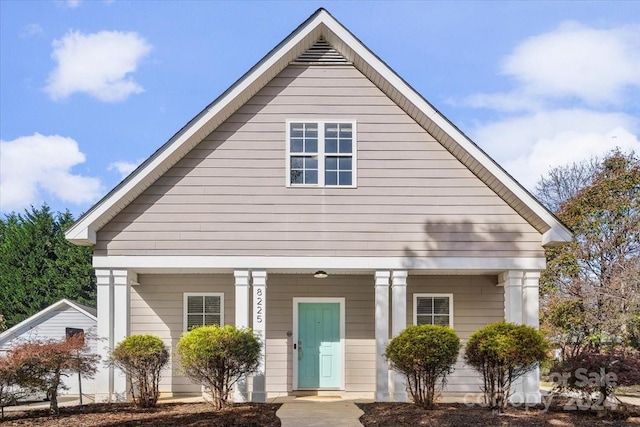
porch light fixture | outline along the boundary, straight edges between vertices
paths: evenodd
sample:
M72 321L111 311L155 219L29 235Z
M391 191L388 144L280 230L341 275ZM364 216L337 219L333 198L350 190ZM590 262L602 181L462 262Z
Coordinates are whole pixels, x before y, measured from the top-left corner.
M314 273L314 278L322 279L328 277L328 275L325 271L319 270Z

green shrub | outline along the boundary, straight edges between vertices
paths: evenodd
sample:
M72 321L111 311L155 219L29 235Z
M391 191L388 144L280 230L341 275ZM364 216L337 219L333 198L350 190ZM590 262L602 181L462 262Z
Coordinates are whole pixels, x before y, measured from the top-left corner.
M507 405L513 383L518 378L535 368L537 364L545 360L549 349L549 345L540 332L532 327L500 321L486 326L478 330L471 335L466 346L464 358L467 363L483 375L483 391L486 403L493 409L503 410Z
M161 372L169 361L169 351L161 339L152 335L131 335L118 344L111 354L111 364L125 372L133 401L139 407L154 407L157 403L159 396L159 383L161 376Z
M255 372L259 365L261 344L259 339L255 337L250 329L238 329L234 326L228 325L223 327L215 326L205 326L196 328L184 333L177 344L177 350L183 370L188 377L194 381L203 385L211 395L213 405L217 410L221 409L226 405L233 386L242 376Z
M397 336L390 341L386 348L385 356L391 363L392 369L402 373L406 376L410 393L415 403L429 410L433 407L437 388L446 386L446 376L452 372L460 349L460 340L454 331L449 327L434 325L416 325L408 327Z

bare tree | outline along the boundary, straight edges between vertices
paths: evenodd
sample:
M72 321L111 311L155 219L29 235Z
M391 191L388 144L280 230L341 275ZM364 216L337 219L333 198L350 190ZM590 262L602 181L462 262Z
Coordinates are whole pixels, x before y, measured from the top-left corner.
M575 239L572 243L547 250L548 265L541 278L542 306L542 320L563 351L563 357L575 357L586 349L597 351L605 345L622 342L638 346L640 323L640 171L640 162L634 153L624 154L615 150L604 158L593 170L589 185L577 191L566 200L554 199L559 207L557 216L574 231ZM550 194L559 195L558 189L570 191L583 176L579 175L564 185L556 186ZM556 179L571 169L550 174Z
M549 171L547 177L542 177L536 185L535 192L536 197L549 209L553 212L558 212L562 205L574 197L582 190L592 184L594 178L600 167L600 162L597 156L584 161L554 168Z

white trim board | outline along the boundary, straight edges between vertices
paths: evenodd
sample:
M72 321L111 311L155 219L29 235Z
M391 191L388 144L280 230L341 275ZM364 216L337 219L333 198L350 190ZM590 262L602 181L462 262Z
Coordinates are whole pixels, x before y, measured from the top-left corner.
M192 296L200 296L204 297L209 296L220 297L220 326L225 326L224 311L224 304L225 304L223 292L183 292L183 305L182 309L183 313L183 332L188 332L188 298Z
M417 325L417 299L423 297L430 297L432 298L445 297L449 298L449 327L453 329L454 327L454 318L455 314L454 309L454 300L453 302L454 294L452 293L427 293L417 292L419 293L414 293L412 298L413 302L412 312L413 310L413 325Z
M462 272L471 274L496 273L509 270L543 270L547 264L545 258L511 258L465 257L414 258L404 257L256 257L204 256L93 256L93 266L97 269L130 269L139 273L166 272L179 273L210 272L219 271L230 272L234 270L261 269L282 272L310 271L323 270L334 273L359 271L370 272L377 270L423 270L432 274L440 273L445 274Z

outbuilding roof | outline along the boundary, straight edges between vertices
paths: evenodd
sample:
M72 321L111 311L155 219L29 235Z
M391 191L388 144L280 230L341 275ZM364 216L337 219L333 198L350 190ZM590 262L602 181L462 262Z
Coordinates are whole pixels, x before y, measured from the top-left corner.
M21 330L22 328L34 325L47 315L56 311L61 311L67 307L72 308L83 314L93 321L97 321L97 312L95 308L84 305L77 302L66 299L62 299L57 302L49 306L10 328L0 334L0 344L2 344L5 339L11 337L16 332Z

